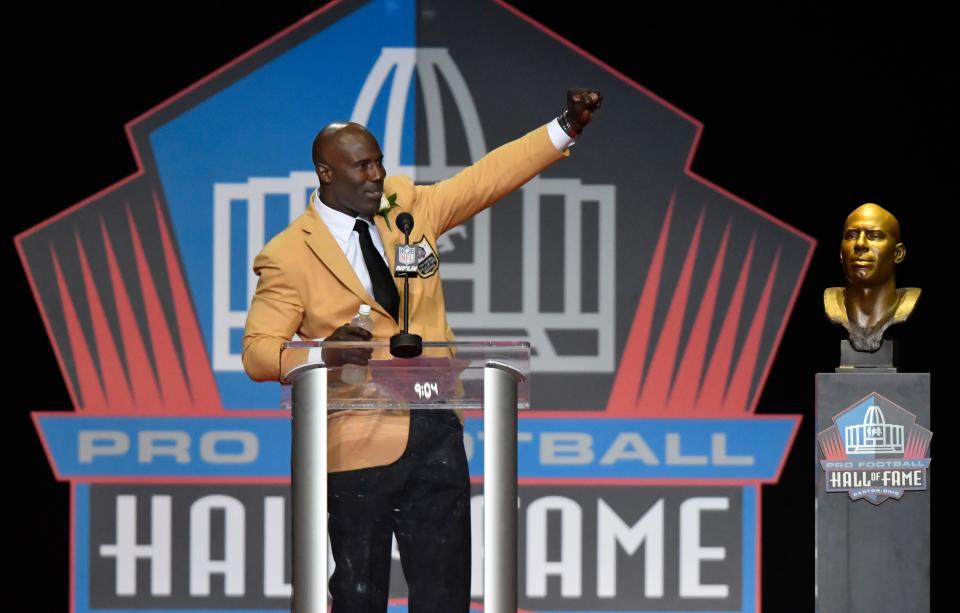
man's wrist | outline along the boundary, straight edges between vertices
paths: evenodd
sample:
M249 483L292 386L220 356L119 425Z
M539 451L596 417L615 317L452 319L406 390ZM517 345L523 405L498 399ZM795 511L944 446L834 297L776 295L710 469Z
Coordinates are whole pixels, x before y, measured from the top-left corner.
M576 142L561 128L558 117L546 124L549 137L553 145L560 152L564 152Z
M561 128L571 139L576 139L579 134L579 132L570 121L566 109L560 114L557 120Z

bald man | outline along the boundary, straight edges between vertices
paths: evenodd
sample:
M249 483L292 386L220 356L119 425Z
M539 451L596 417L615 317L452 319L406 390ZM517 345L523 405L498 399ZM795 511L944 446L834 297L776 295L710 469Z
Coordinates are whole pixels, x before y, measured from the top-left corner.
M920 293L918 288L897 288L895 282L895 267L905 259L906 247L900 240L900 228L897 219L888 211L873 203L867 203L854 210L846 219L840 250L840 259L846 282L845 288L828 288L824 294L825 310L831 321L844 326L848 330L851 344L859 351L876 351L881 346L884 332L889 326L906 320L912 312Z
M415 185L409 177L386 177L380 145L364 126L348 122L331 123L316 136L312 155L320 185L304 214L266 245L253 264L259 279L247 319L243 345L243 364L248 374L257 381L280 380L298 360L280 349L292 336L338 340L386 340L400 331L399 287L391 273L394 247L403 241L395 217L406 210L416 219L411 242L434 247L438 237L522 186L547 166L561 159L602 102L601 94L592 90L570 90L561 117L493 151L453 177L431 186ZM469 607L470 561L469 479L461 423L452 411L337 411L328 418L328 483L329 529L336 569L330 583L334 613L386 612L389 583L391 533L397 538L412 613L465 613ZM427 269L410 286L410 332L430 341L454 340L446 318L440 277L441 265ZM367 364L369 349L323 353L326 365ZM372 306L373 333L348 324L362 303ZM386 198L396 203L379 215Z

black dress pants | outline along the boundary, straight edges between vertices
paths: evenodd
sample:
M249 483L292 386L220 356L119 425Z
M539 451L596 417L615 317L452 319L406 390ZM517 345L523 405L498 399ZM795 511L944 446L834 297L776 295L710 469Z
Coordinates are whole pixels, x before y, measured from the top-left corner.
M387 607L392 533L396 535L404 574L409 588L409 613L466 613L469 608L470 569L470 485L461 424L453 412L445 410L411 411L407 448L397 461L385 466L333 473L328 476L329 531L336 568L330 582L333 613L384 613Z

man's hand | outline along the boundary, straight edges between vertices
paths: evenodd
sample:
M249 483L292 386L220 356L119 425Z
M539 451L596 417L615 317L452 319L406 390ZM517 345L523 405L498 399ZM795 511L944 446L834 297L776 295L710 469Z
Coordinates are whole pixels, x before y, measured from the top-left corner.
M372 348L364 348L335 349L324 347L322 353L324 363L329 367L341 366L345 364L354 364L364 366L372 356ZM372 339L372 334L365 329L348 324L344 324L335 330L330 336L326 337L325 341L368 341Z
M577 134L581 133L585 126L591 121L593 113L600 108L602 101L602 96L599 91L590 89L572 89L567 91L566 119Z

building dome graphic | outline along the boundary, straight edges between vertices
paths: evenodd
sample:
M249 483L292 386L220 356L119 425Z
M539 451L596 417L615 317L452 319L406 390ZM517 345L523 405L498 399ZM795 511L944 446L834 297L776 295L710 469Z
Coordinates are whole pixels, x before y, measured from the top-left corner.
M844 434L847 455L866 454L902 454L904 450L904 427L899 425L887 424L884 415L879 406L871 405L866 412L862 423L845 427Z
M523 217L520 264L508 261L495 268L494 254L497 250L490 211L484 211L437 238L437 252L445 256L457 248L452 236L471 240L459 243L466 255L443 264L444 288L449 298L453 286L462 288L463 306L446 312L448 320L460 340L527 340L537 349L531 363L535 372L612 373L616 370L615 307L616 298L615 275L604 274L595 280L591 267L581 267L580 252L589 247L599 272L613 270L616 265L616 186L612 184L588 184L577 178L549 178L536 176L519 189ZM470 163L478 161L489 151L478 109L467 82L447 48L384 47L364 82L354 105L350 120L367 125L380 102L387 108L382 139L384 163L391 175L407 175L420 184L445 180L467 168L450 160L451 139L447 132L449 121L460 122ZM286 176L249 177L246 181L214 182L213 364L216 371L243 372L241 352L230 337L245 326L247 309L258 281L248 264L272 237L267 215L279 209L289 224L305 210L318 180L313 170L293 170ZM596 226L587 228L578 223L564 223L561 240L566 254L577 254L564 265L564 303L560 310L542 304L543 287L554 284L554 279L541 276L542 243L548 240L546 208L554 206L549 198L560 198L566 220L581 219L587 210L596 210ZM408 103L412 100L423 109L426 157L422 163L401 160ZM514 274L519 267L525 280L519 304L509 311L495 306L493 289L499 275ZM572 349L557 342L557 332L584 331L596 339L595 345ZM585 305L580 296L595 283L596 306ZM246 290L246 300L232 299L239 284ZM246 251L245 259L232 256L238 248ZM450 103L443 103L443 91L449 93ZM246 233L233 232L236 227L246 227Z

